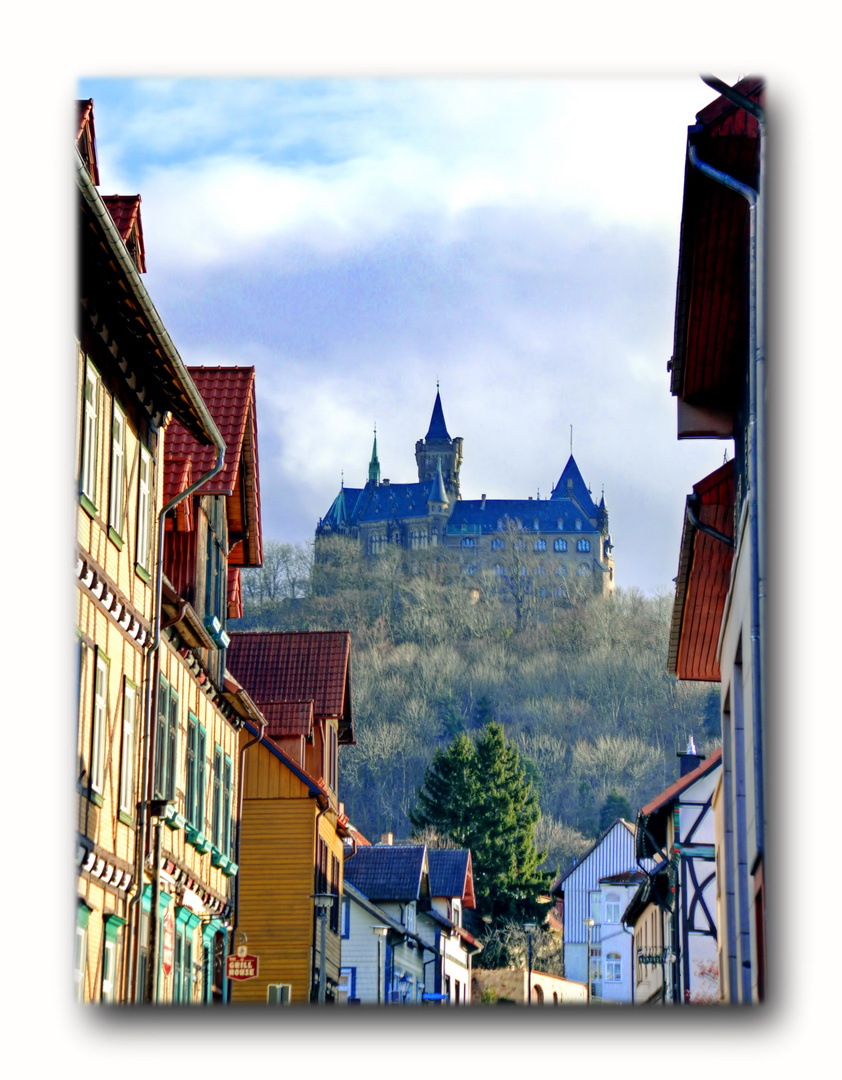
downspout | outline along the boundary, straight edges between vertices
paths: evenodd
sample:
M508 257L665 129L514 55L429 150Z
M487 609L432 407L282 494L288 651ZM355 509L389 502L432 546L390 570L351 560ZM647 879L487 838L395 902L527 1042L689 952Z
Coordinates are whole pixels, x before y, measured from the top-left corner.
M633 1006L635 1002L636 962L634 931L629 929L625 922L621 922L622 930L630 936L631 968L631 1005Z
M735 541L712 526L702 523L697 514L697 507L699 507L698 497L691 497L687 499L686 508L686 516L691 525L699 532L725 545L730 549L734 549L735 545Z
M317 815L315 823L315 849L314 854L316 867L318 867L318 858L319 826L321 818L330 807L329 797L326 805L320 809ZM318 908L314 900L313 913L313 926L312 931L313 953L312 953L315 965L315 960L318 914ZM314 968L310 973L310 994L312 995ZM314 876L314 894L319 892L318 886Z
M703 174L743 196L749 204L749 418L748 422L749 522L751 546L750 572L752 584L751 608L752 722L755 802L755 837L757 856L751 873L764 856L765 834L765 804L763 774L763 745L762 712L765 635L766 570L765 561L765 478L762 474L765 460L765 412L759 405L761 393L765 394L764 270L765 266L765 113L761 106L712 76L702 76L703 81L757 120L759 131L759 174L757 190L700 161L693 146L687 147L690 163ZM746 965L751 966L751 957L742 956L744 980ZM745 836L744 822L738 823L739 831Z
M161 628L164 526L166 514L223 469L226 446L205 406L204 410L212 432L217 452L217 459L213 468L163 506L158 516L156 562L156 581L154 599L153 634L146 656L146 688L144 706L144 719L140 810L135 845L135 879L137 890L129 903L129 921L133 943L131 955L130 989L134 987L140 947L137 918L137 905L142 895L143 860L146 848L148 824L147 819L148 806L154 793L150 792L151 774L150 764L155 750L152 721L153 710L157 708L159 659L158 652ZM158 920L158 911L150 910L150 920ZM149 963L155 962L155 958L149 956Z
M266 719L261 716L259 733L242 747L240 751L238 778L238 793L237 830L235 846L236 861L238 868L235 886L234 914L230 934L229 954L235 951L236 934L239 924L239 909L240 879L239 872L243 801L243 784L245 751L263 740L267 724ZM228 980L229 1003L232 990L232 980Z
M165 357L172 365L180 379L188 400L198 414L217 451L217 460L213 468L163 508L158 518L158 545L156 555L156 587L153 599L154 607L153 636L147 651L147 679L145 703L140 810L136 838L134 878L136 892L129 902L127 935L132 943L126 1000L135 993L139 951L137 907L142 895L142 874L147 828L146 816L148 795L149 763L148 745L151 720L150 681L153 675L153 658L157 652L160 635L163 521L166 513L220 471L224 465L225 444L198 389L189 374L149 296L134 262L77 149L76 154L77 184L88 209L105 233L111 250L140 310L148 321ZM157 917L157 912L151 912L152 917Z

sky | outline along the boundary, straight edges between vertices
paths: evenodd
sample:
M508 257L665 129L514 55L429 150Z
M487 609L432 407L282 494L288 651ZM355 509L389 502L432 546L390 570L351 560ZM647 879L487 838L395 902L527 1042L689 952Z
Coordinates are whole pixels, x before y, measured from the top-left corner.
M668 393L687 126L715 94L695 75L685 77L471 78L79 78L79 97L93 97L102 193L141 194L148 291L186 364L255 366L264 540L308 541L340 488L364 484L376 424L382 475L397 483L417 480L413 446L427 429L438 383L450 436L463 436L462 498L547 498L572 451L596 499L604 492L612 532L617 586L669 591L677 571L684 499L694 484L734 454L732 442L676 442L676 400Z

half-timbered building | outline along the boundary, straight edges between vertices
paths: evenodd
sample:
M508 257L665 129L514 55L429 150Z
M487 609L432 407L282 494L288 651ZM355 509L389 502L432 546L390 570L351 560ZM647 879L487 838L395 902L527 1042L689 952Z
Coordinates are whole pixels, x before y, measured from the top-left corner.
M720 682L722 723L721 834L722 905L719 915L722 955L720 967L722 1001L748 1003L764 1000L766 975L765 894L765 733L764 666L766 631L766 396L764 326L764 175L765 135L763 79L750 75L731 87L706 76L705 80L720 95L697 114L688 130L670 389L677 402L678 438L712 438L733 441L732 461L696 485L687 500L671 633L670 669L680 677Z
M635 851L639 860L656 859L657 863L647 882L641 885L633 911L642 914L645 902L651 899L664 912L663 939L667 1000L687 1004L715 1004L719 999L719 967L717 921L717 894L713 800L721 768L721 748L702 762L691 745L681 757L683 776L639 810L635 829Z
M76 355L76 624L78 639L78 715L76 778L77 882L75 984L79 1001L113 1003L133 998L138 980L132 973L134 932L142 896L145 904L143 860L147 847L136 838L145 818L144 769L151 726L150 670L159 637L156 576L160 552L158 522L162 507L165 428L173 417L198 444L222 449L221 435L152 304L142 280L145 258L139 196L100 196L92 100L78 102L76 181L80 214L80 301Z

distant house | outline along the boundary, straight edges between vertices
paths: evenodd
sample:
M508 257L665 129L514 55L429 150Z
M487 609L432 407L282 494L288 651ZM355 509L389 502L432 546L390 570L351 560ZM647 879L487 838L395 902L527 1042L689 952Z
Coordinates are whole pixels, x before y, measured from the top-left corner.
M634 873L641 869L636 860L633 825L621 818L617 818L570 870L552 884L551 895L561 902L563 922L564 962L565 978L590 985L590 996L598 997L602 990L604 969L600 901L603 895L602 880L625 873ZM647 859L642 868L650 869L653 860ZM615 927L612 922L612 939Z
M635 955L633 933L627 930L623 920L623 914L637 889L646 876L642 870L611 874L599 879L597 889L591 891L590 908L595 925L592 930L592 997L608 1003L621 1004L632 1004L634 1000Z
M522 969L486 969L476 968L472 977L472 1004L511 1004L524 1005L529 1003L528 989L529 981L529 971ZM588 1001L587 985L533 969L531 975L532 997L531 1005L536 1006L585 1005Z
M345 879L350 888L343 910L343 965L349 998L358 997L362 1002L386 1004L413 1004L421 1002L424 994L434 992L434 972L440 968L441 955L435 944L426 942L419 928L422 909L430 910L430 880L428 854L426 845L393 845L390 840L382 843L359 848L345 863ZM381 913L386 917L378 923Z
M259 957L259 977L233 985L233 1002L263 1002L288 997L293 1004L314 1001L336 1002L340 998L341 912L343 881L344 840L352 835L338 794L338 747L353 743L351 700L351 643L348 631L329 632L233 633L227 654L231 672L257 704L266 727L249 721L241 736L243 802L239 856L241 879L237 900L235 932L245 934L249 953Z
M440 959L435 970L434 992L445 994L448 1002L457 1005L468 1005L472 1001L470 988L473 957L483 949L480 943L463 925L463 911L475 908L475 901L471 852L466 849L428 849L431 904L430 911L422 911L420 922L422 937L433 944Z

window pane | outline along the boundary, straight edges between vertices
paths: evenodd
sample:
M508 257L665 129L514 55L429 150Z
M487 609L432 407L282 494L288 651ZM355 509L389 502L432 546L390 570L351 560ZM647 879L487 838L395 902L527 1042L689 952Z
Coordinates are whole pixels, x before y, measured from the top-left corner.
M120 810L127 814L133 814L134 808L134 740L136 709L136 689L130 684L126 683L124 691L123 712L123 728L121 752L120 779L120 798L119 802Z

